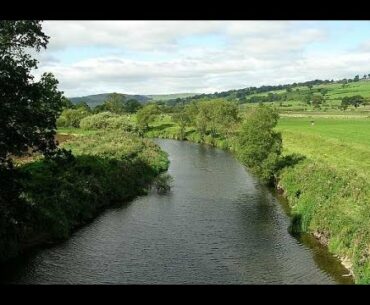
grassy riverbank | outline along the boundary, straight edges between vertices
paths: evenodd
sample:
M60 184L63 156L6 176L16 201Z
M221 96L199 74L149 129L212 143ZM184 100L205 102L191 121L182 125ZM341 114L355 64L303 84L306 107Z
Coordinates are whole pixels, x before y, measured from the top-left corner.
M168 168L169 161L166 154L159 147L149 140L142 139L132 134L116 131L111 133L103 132L98 132L79 134L68 132L61 146L72 150L73 156L68 154L52 160L48 160L40 158L19 166L17 170L20 176L19 181L23 192L13 208L9 208L7 218L0 219L1 230L0 237L0 259L4 260L14 256L30 246L51 242L67 238L75 228L82 225L92 219L103 209L115 204L120 204L146 192L148 187L155 177Z

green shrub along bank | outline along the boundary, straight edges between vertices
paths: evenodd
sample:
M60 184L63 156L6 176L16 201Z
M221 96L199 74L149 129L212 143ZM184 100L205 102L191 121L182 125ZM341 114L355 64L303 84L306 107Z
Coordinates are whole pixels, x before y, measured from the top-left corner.
M353 171L340 171L325 164L306 159L293 167L288 167L282 170L279 176L278 188L283 190L291 208L293 217L291 227L291 232L306 232L314 234L324 244L328 246L329 251L341 257L343 261L349 262L348 266L353 272L356 283L370 283L370 183Z
M80 128L87 130L111 129L117 129L129 132L136 131L136 124L132 120L130 115L119 115L109 112L102 112L97 114L91 115L84 118L80 121Z
M18 180L22 191L13 209L8 209L6 214L2 214L0 218L0 260L3 261L20 253L23 249L36 245L67 238L71 234L72 230L94 218L100 210L111 205L124 202L146 192L149 186L160 173L167 170L169 163L166 153L149 140L141 139L134 135L118 131L110 134L100 132L95 135L77 137L73 140L67 142L63 147L72 149L73 155L66 150L61 150L60 154L52 158L44 159L28 163L17 170L20 176Z

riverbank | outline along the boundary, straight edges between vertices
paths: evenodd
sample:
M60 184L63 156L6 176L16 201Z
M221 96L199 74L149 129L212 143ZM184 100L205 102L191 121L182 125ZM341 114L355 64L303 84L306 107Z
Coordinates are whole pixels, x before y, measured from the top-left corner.
M73 155L63 154L53 160L39 159L21 165L16 169L20 176L19 181L22 191L14 208L10 207L0 221L1 228L0 239L0 260L4 261L19 254L28 248L47 243L67 239L76 228L80 227L97 216L99 212L108 207L126 202L139 195L145 194L149 186L158 175L167 170L169 163L166 153L150 140L142 139L132 134L116 131L112 133L101 132L75 136L62 143L61 148L72 149Z
M288 164L276 173L275 187L288 199L292 217L292 222L290 229L292 233L310 233L321 243L326 246L331 253L341 259L343 264L353 276L356 283L370 283L370 232L368 224L370 219L370 186L365 177L350 169L342 170L335 168L324 162L319 162L300 154L292 164ZM234 153L237 151L236 141L232 138L226 139L215 139L205 137L203 143L194 129L187 129L184 140L211 145L223 149L229 150ZM177 126L161 128L159 124L147 132L147 136L164 138L179 139L179 130Z

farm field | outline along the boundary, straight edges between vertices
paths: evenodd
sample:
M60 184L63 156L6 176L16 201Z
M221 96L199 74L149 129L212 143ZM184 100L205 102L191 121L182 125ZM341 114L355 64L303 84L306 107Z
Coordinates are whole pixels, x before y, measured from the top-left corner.
M307 117L281 117L277 129L282 132L284 153L298 153L315 160L321 161L339 169L351 169L355 170L360 174L366 177L370 177L370 119L362 117L355 118L341 117L316 117L314 118L306 116Z

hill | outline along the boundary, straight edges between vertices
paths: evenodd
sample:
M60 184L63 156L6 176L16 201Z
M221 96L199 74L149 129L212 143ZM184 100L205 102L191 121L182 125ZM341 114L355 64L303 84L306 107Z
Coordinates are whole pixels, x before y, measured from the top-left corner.
M144 104L151 101L166 101L174 99L183 98L188 98L197 95L194 93L181 93L177 94L172 94L150 95L139 95L119 94L125 96L126 99L134 99ZM90 107L94 107L103 103L108 97L112 93L105 93L101 94L91 95L79 97L73 97L69 98L71 102L75 104L79 102L86 102Z
M331 80L316 80L299 83L271 86L251 87L220 92L216 92L211 94L199 94L189 97L167 100L167 103L171 105L187 103L193 101L220 99L234 101L244 105L260 103L273 103L278 106L283 107L287 110L307 110L314 106L313 99L318 96L320 101L320 106L315 108L326 109L337 109L340 104L343 97L348 96L360 95L369 101L370 95L370 78L357 79Z
M72 101L71 102L75 104L79 102L86 102L90 107L94 107L103 103L108 97L111 93L102 93L104 94L91 95L79 97L74 97L68 98ZM135 99L141 103L146 103L150 101L151 99L146 96L142 95L135 95L119 94L125 96L126 99Z
M170 94L152 95L147 95L147 97L148 97L154 101L165 101L175 99L181 98L179 99L192 97L198 94L192 93L179 93L177 94Z

